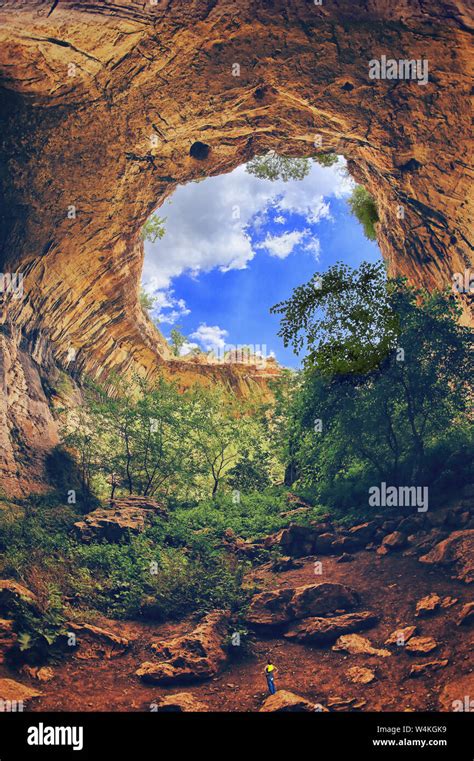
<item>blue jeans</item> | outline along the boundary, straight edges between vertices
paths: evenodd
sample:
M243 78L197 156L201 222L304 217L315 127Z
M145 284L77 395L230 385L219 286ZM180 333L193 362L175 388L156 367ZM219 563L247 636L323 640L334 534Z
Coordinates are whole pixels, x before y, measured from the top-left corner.
M276 690L276 689L273 676L268 676L267 674L267 683L269 691L271 695L275 694Z

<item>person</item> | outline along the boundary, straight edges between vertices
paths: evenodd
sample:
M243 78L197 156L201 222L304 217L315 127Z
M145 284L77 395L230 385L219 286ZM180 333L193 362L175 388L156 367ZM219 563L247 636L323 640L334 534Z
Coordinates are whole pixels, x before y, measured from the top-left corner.
M265 673L268 687L270 695L275 694L276 690L274 678L277 670L269 659L265 668Z

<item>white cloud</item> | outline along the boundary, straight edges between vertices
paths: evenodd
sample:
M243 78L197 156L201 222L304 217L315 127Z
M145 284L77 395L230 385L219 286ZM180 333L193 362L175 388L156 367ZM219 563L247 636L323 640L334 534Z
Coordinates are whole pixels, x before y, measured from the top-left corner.
M278 224L283 224L286 222L286 218L282 215L279 215L274 217L274 222Z
M295 247L297 245L308 235L309 231L307 230L288 232L279 235L272 235L268 232L264 241L255 247L259 249L264 249L268 251L270 255L282 259L284 259L291 254Z
M179 319L188 315L191 311L187 306L184 299L176 298L172 289L160 290L159 291L156 278L151 278L148 282L144 284L144 290L149 294L153 295L155 302L153 309L151 311L151 316L156 319L162 324L175 324Z
M195 332L191 333L190 337L196 339L207 351L216 350L223 350L225 346L225 338L228 334L228 331L217 326L209 326L204 323L202 323Z
M164 237L155 243L146 242L143 278L145 283L154 282L154 288L166 292L171 300L168 289L173 278L185 272L193 276L217 267L223 271L245 268L255 255L248 232L249 223L256 229L267 221L267 210L272 205L280 212L302 214L310 225L330 215L328 198L342 196L350 192L352 181L336 167L323 168L313 162L309 175L299 182L265 181L252 176L241 166L230 173L208 179L202 183L192 183L179 187L160 209L160 216L166 217Z

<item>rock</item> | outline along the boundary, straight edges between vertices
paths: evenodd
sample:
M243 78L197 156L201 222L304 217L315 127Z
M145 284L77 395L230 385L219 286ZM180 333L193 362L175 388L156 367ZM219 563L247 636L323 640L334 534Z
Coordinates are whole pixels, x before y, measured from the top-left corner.
M14 630L14 621L9 619L0 619L0 664L5 662L5 658L17 642L17 635Z
M362 546L372 541L373 538L377 529L377 521L370 521L351 527L349 530L349 535L360 542Z
M165 641L152 644L152 649L159 661L142 663L136 673L143 681L158 684L170 684L197 681L216 676L228 658L225 647L230 613L223 611L214 611L206 616L197 627L188 634L171 638Z
M80 659L110 659L121 655L126 652L130 644L128 639L115 634L115 633L93 625L68 622L66 625L68 632L73 632L76 636L75 656Z
M45 682L51 681L55 675L53 669L45 666L41 667L35 667L26 664L22 666L21 671L23 673L27 676L32 679L37 679L38 681Z
M25 587L17 582L9 579L2 579L0 582L0 612L12 614L16 612L20 604L26 604L32 611L39 612L38 600L35 594Z
M0 678L0 711L17 710L23 710L18 708L18 704L25 706L33 699L42 696L41 692L20 683L12 679L6 678ZM16 705L15 709L12 708L12 703Z
M471 626L474 622L474 602L469 602L462 607L459 613L457 624L464 626Z
M349 634L339 637L332 649L334 651L341 651L353 654L359 654L376 655L382 657L387 657L391 655L390 650L375 648L368 639L357 634Z
M377 622L377 617L374 613L365 611L325 618L319 617L306 618L294 626L284 634L285 638L295 640L302 643L321 644L327 644L333 642L341 635L347 633L356 632L374 626Z
M323 582L322 583L262 592L252 598L246 617L247 623L260 627L278 627L297 619L327 614L340 609L345 610L354 608L359 603L359 597L355 591L339 583Z
M323 533L316 537L313 544L313 552L319 554L331 554L334 550L333 544L337 539L336 534L328 532L327 533Z
M434 638L427 636L416 636L411 638L405 646L405 651L411 654L419 655L424 654L430 653L438 647L438 644Z
M375 675L373 671L367 668L358 666L350 667L346 673L348 677L353 683L362 684L368 684L375 680Z
M447 596L441 599L441 608L446 609L448 609L454 605L458 602L458 598L454 598L450 596Z
M417 602L415 616L418 617L426 617L431 615L439 609L441 605L441 599L439 595L434 593L432 593L424 597Z
M399 531L394 531L394 532L387 534L382 541L382 546L389 550L396 550L401 549L406 546L407 542L407 535Z
M272 570L275 572L284 572L298 568L302 566L301 562L290 556L283 556L275 559L272 564Z
M114 500L110 508L99 508L86 515L82 521L74 523L74 528L79 539L84 542L105 540L109 542L118 542L126 538L130 534L137 534L143 532L153 521L157 517L162 517L166 515L162 506L153 500L144 498L135 498L129 497L125 499Z
M355 558L351 555L346 553L344 553L336 559L336 562L339 563L353 562Z
M415 633L418 627L414 626L408 626L406 627L400 628L393 631L385 641L385 645L391 645L404 646Z
M462 711L472 712L474 708L474 671L467 674L458 674L450 681L445 684L441 692L439 699L440 708L445 711L464 712Z
M293 524L283 529L275 535L275 544L279 546L284 555L297 558L312 555L315 533L313 529L306 527Z
M444 659L442 660L433 661L420 664L416 664L411 667L408 676L411 678L428 675L445 667L448 665L448 659Z
M474 581L474 530L470 529L456 531L438 544L429 552L419 558L419 561L426 564L432 564L450 567L453 579L454 578L469 584Z
M209 707L195 698L191 693L183 692L158 698L151 703L151 710L158 712L209 712Z
M320 704L312 702L304 698L289 691L283 690L279 690L274 694L266 698L259 712L327 712L327 708L325 708Z
M338 696L329 697L327 701L327 706L333 711L340 711L359 710L366 705L367 701L363 699L353 698L342 698Z

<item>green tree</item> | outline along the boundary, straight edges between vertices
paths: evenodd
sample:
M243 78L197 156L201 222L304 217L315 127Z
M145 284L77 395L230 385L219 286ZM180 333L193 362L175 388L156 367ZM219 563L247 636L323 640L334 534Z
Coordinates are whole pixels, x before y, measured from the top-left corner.
M157 214L153 214L148 218L143 227L141 235L144 241L149 241L153 243L162 238L165 233L165 229L164 225L166 221L166 218L160 218Z
M145 312L150 312L154 307L156 303L156 299L153 295L148 293L143 287L140 288L139 297L140 305Z
M376 240L376 232L375 225L379 220L377 206L375 200L366 188L360 185L356 185L353 190L351 195L348 200L349 205L351 212L358 220L362 224L365 236L372 241Z
M180 332L178 328L173 328L170 332L170 343L174 356L180 356L181 350L183 346L187 343L188 339Z
M287 182L291 180L301 180L310 173L311 166L311 159L323 166L329 167L338 162L337 154L329 152L318 154L310 158L295 158L280 155L273 151L271 151L263 155L254 157L246 166L246 171L260 179L264 179L273 181L280 180Z
M362 373L379 366L389 351L396 344L399 326L399 318L391 303L391 295L387 283L384 264L363 262L357 271L342 263L336 263L324 273L316 273L309 282L296 288L289 299L272 307L270 312L282 315L280 333L286 347L291 345L297 355L306 347L305 365L315 367L322 373Z
M336 264L321 288L299 291L287 304L283 334L300 346L301 332L305 334L308 352L301 384L294 391L289 402L287 427L296 450L297 472L302 481L312 485L322 494L336 493L338 484L351 482L350 492L354 496L354 484L363 484L365 476L398 483L421 483L433 481L437 474L430 465L434 452L441 447L449 455L449 447L470 429L469 403L472 398L472 357L469 350L471 331L458 323L460 312L452 295L411 288L401 279L382 281L383 271L376 265L364 265L356 272Z

